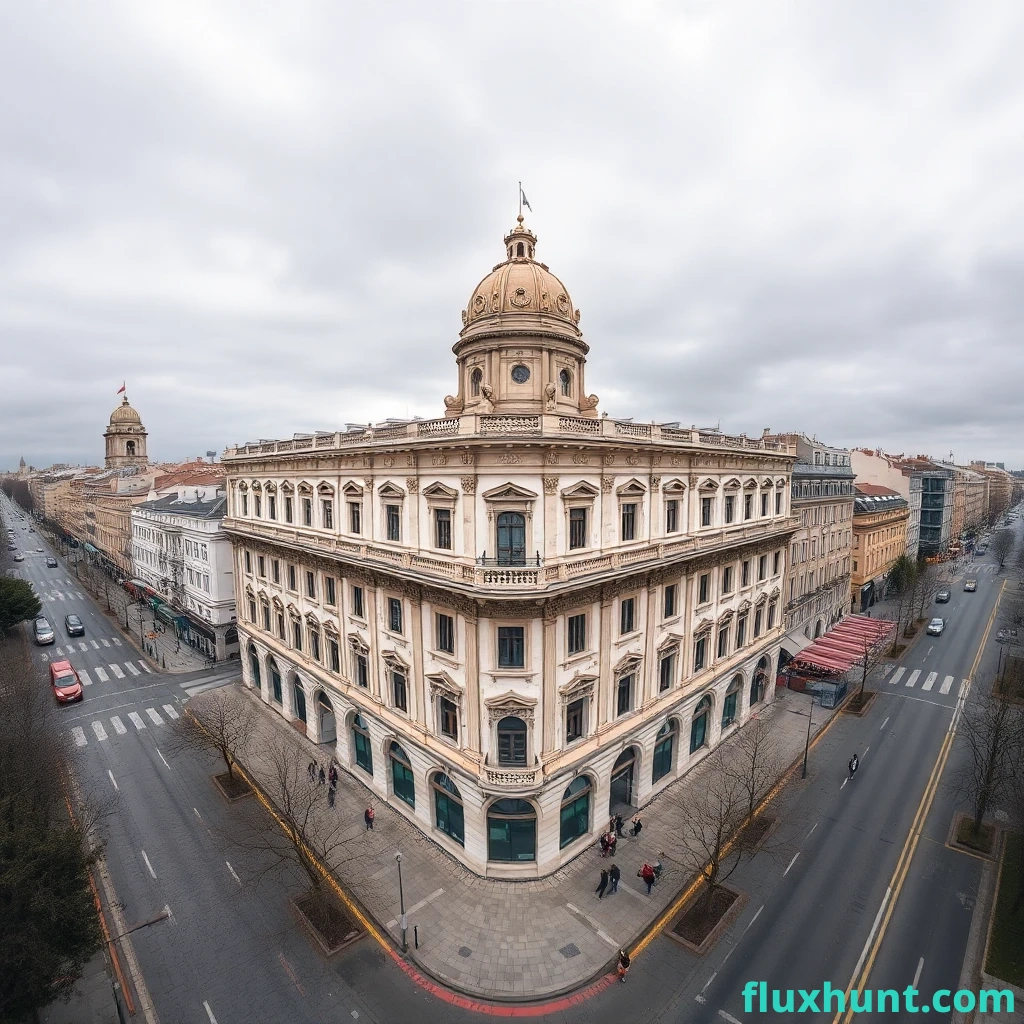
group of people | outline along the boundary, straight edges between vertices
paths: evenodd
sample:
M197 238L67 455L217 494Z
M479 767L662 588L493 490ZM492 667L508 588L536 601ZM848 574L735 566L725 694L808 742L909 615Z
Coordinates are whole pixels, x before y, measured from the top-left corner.
M326 770L314 760L309 763L307 771L311 782L321 785L328 784L327 797L329 806L334 807L339 774L337 765L332 758Z

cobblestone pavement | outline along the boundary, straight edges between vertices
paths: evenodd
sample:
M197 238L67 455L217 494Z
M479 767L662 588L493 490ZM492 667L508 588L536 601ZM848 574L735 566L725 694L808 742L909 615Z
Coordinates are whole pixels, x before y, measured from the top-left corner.
M325 793L321 814L339 816L351 824L351 837L330 863L341 884L396 943L400 939L398 881L394 855L400 849L409 926L409 957L427 974L464 994L491 999L536 999L575 990L608 970L619 946L632 946L690 881L678 853L686 788L701 785L709 767L705 761L645 806L642 838L620 840L615 859L623 872L618 892L599 901L595 893L600 868L609 866L596 844L548 878L518 882L480 878L462 866L343 768L334 809L329 808ZM269 767L259 752L282 740L295 746L296 758L322 760L325 753L262 704L254 693L235 683L262 711L241 762L271 797L275 794ZM804 752L810 697L783 689L759 714L770 719L782 761L788 765ZM662 850L665 874L649 897L636 873L644 861L654 862ZM230 686L197 695L189 704L198 717L216 701L236 698ZM365 832L362 812L372 799L377 809L375 830ZM812 735L817 734L834 712L816 707ZM413 946L413 925L418 926L419 948Z

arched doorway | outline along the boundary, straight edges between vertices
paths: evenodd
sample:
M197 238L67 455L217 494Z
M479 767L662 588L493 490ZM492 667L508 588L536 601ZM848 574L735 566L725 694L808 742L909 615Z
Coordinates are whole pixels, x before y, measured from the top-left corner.
M814 639L818 639L822 635L823 627L822 620L818 619L816 623L814 634Z
M652 784L656 783L662 778L671 773L674 767L674 755L676 738L679 730L677 719L672 718L665 722L657 734L652 767Z
M279 668L275 659L271 656L268 663L271 686L271 696L274 701L279 704L283 704L282 682Z
M768 676L768 671L769 663L767 657L762 657L758 662L757 666L752 679L750 687L750 699L749 703L751 708L764 700L765 692Z
M336 724L333 706L325 691L321 690L317 692L315 703L318 717L318 742L322 744L336 742Z
M261 671L259 656L253 644L250 643L249 650L251 679L252 685L256 690L262 690Z
M737 674L732 678L723 702L723 710L721 723L723 731L735 723L738 713L738 702L743 680L741 675Z
M373 772L373 762L371 741L367 722L359 713L353 715L352 724L353 746L356 765L372 776Z
M389 746L389 757L391 766L393 794L411 807L415 809L415 784L410 759L402 747L396 742L392 741Z
M291 678L292 702L292 710L296 718L304 724L307 722L307 710L305 693L301 682L297 675L293 674Z
M709 731L710 715L712 708L712 702L711 697L706 695L700 700L695 709L691 725L690 750L691 755L709 743Z
M618 813L628 813L633 805L637 766L636 749L628 746L619 756L615 762L612 769L610 784L609 815L613 816Z
M514 512L503 512L497 516L497 560L499 565L525 565L526 559L525 549L526 537L525 527L526 519L524 513Z
M434 793L436 827L459 844L464 846L464 810L461 795L455 783L445 773L435 772L431 778L431 787Z
M590 832L590 801L592 786L589 777L582 775L574 779L564 792L560 811L560 848L563 848Z

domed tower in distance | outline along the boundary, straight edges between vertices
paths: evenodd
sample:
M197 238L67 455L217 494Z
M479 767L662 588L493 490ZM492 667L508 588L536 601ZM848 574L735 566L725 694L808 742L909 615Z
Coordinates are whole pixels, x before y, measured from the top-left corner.
M136 410L131 406L125 393L122 403L111 413L107 429L104 434L105 442L105 466L109 469L117 469L129 467L144 467L148 465L147 444L147 433Z

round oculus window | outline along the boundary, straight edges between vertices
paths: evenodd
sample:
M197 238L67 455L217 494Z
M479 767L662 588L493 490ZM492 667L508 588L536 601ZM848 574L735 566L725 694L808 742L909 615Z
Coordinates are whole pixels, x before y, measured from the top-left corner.
M511 376L514 382L518 384L524 384L530 379L530 370L525 364L518 364L511 369Z

